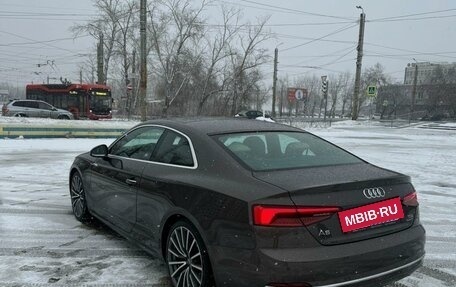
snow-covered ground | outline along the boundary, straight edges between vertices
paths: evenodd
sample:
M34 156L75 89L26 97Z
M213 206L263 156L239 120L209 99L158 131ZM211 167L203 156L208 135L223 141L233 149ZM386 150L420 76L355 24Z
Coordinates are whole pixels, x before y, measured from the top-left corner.
M68 189L68 170L75 156L99 144L109 144L114 139L6 139L0 140L0 286L168 286L165 265L159 260L152 258L108 229L100 225L86 226L75 220L72 214ZM419 127L405 128L390 128L372 123L337 122L330 129L316 128L309 130L335 143L364 158L374 164L411 175L421 203L421 219L427 231L427 253L424 266L411 276L393 285L421 287L436 286L456 286L456 155L456 130L423 129ZM124 122L121 127L134 126L134 122ZM104 122L103 125L116 126L115 122Z

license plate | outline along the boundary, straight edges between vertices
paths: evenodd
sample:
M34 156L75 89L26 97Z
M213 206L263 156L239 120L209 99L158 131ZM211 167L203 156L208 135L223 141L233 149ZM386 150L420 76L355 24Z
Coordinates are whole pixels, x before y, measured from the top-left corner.
M400 198L391 199L351 209L338 212L338 215L341 226L344 233L384 223L398 220L404 218L404 215Z

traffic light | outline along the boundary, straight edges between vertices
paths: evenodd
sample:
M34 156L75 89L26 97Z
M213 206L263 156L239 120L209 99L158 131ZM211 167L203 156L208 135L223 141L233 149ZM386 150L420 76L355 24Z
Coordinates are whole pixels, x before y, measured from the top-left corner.
M327 93L328 87L328 82L329 81L326 80L322 81L322 91L325 95Z

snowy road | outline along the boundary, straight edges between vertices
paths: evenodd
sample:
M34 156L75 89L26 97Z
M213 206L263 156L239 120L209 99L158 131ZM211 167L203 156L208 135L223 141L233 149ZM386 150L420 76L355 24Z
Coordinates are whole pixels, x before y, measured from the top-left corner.
M76 221L72 215L67 185L67 173L74 156L104 142L108 144L113 140L91 139L54 139L50 140L0 140L0 286L132 286L168 286L165 267L161 261L151 258L136 247L101 225L85 226ZM425 130L416 128L396 129L378 127L341 125L330 129L318 129L313 132L336 143L375 164L411 175L419 195L422 221L427 231L427 253L424 266L411 276L393 285L403 287L456 286L456 170L456 131Z

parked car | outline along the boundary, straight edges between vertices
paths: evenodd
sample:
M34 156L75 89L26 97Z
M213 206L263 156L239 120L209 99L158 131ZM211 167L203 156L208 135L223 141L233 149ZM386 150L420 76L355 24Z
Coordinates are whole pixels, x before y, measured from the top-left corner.
M261 111L253 110L245 110L236 114L235 117L239 117L251 119L255 119L259 117L270 118L271 118L271 116Z
M109 146L101 145L76 157L68 175L73 213L78 220L85 222L95 217L125 237L133 241L150 253L163 258L166 263L173 286L247 286L251 287L280 286L379 286L402 278L410 274L421 265L424 257L425 231L419 220L417 195L408 176L372 165L339 147L303 130L273 123L238 119L214 119L210 120L161 120L145 122L128 131Z
M56 108L49 104L43 101L37 100L13 100L8 103L3 105L2 110L2 116L28 117L41 117L45 118L68 119L72 119L74 118L72 113L68 111L61 109Z

